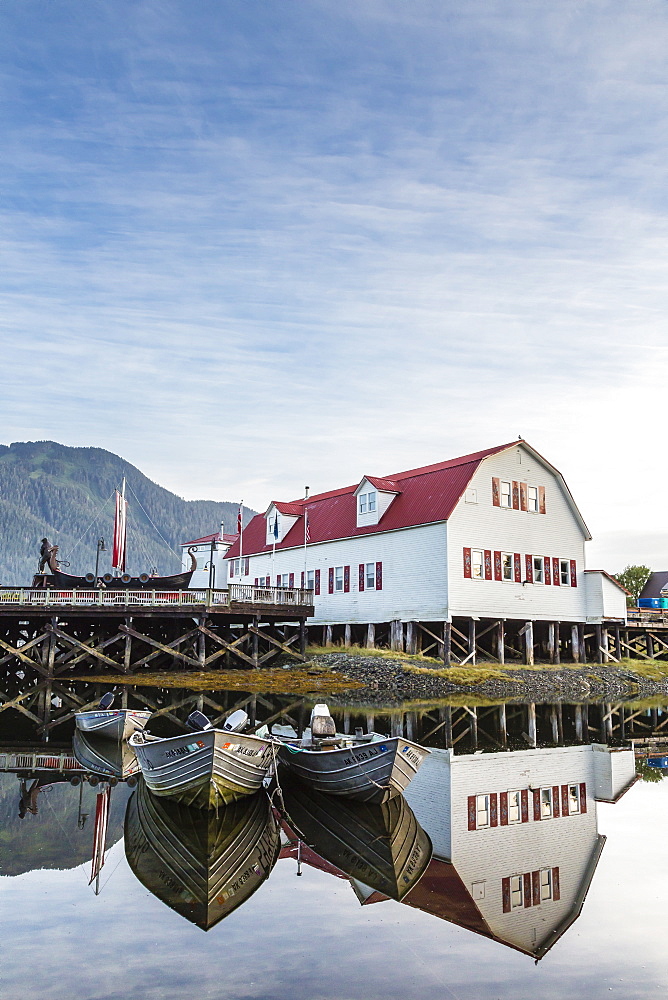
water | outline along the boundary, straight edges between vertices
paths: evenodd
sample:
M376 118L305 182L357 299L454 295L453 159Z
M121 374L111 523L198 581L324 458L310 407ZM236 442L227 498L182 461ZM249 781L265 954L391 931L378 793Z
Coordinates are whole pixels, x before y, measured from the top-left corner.
M3 944L0 965L0 992L3 997L97 1000L200 997L281 1000L359 1000L476 998L657 997L667 985L663 918L668 872L664 842L668 819L668 781L632 781L635 767L627 745L635 722L637 739L661 732L664 715L643 708L635 720L625 719L626 739L620 737L618 715L607 747L596 748L573 737L575 708L561 706L561 725L554 723L554 706L537 707L538 748L527 746L524 708L507 706L507 751L500 746L497 708L480 709L475 746L456 709L452 719L456 753L448 754L443 724L429 740L437 751L416 778L407 796L417 820L430 836L438 856L401 902L382 897L372 886L346 876L341 864L360 874L344 850L330 860L302 849L301 876L297 875L296 847L283 832L283 855L272 865L270 836L259 866L263 873L251 895L206 932L185 915L183 893L178 907L167 905L164 877L160 897L135 876L127 859L122 830L139 792L122 782L112 788L106 860L100 876L99 896L89 884L97 787L57 782L24 799L24 818L18 818L20 779L15 770L0 772L0 920ZM559 890L550 897L505 911L503 878L557 870ZM580 786L586 784L586 810L538 821L533 819L533 789L558 787ZM27 719L5 712L0 737L5 750L38 749L36 729ZM420 737L443 721L444 705L417 708L399 721ZM523 823L518 798L519 822L501 825L501 791L511 793L527 789L528 822ZM294 698L255 697L258 720L294 704ZM71 721L53 728L48 748L53 757L67 752ZM189 710L182 691L151 696L162 698L165 717ZM476 817L489 826L468 830L469 795L497 795L496 805L476 800ZM593 741L606 731L605 713L590 705L588 723ZM237 693L206 693L215 703L233 707L242 697ZM398 725L398 711L388 715L375 708L376 727ZM352 706L345 719L352 727L372 712ZM323 849L323 834L311 828L308 841ZM224 839L221 817L214 833ZM299 705L289 713L299 721Z

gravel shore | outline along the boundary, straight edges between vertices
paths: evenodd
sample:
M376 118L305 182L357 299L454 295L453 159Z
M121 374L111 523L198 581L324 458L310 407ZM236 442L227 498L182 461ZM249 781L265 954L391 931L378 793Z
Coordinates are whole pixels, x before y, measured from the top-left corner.
M365 685L331 700L351 704L394 704L467 695L471 698L498 701L532 701L537 703L623 701L665 696L668 704L668 677L656 682L630 671L613 665L587 664L579 666L547 667L528 670L490 664L478 665L492 670L492 675L477 683L459 683L466 668L454 668L458 683L453 683L419 661L366 656L333 651L329 653L313 655L310 662L317 670L333 671ZM471 676L475 678L483 672L472 667Z

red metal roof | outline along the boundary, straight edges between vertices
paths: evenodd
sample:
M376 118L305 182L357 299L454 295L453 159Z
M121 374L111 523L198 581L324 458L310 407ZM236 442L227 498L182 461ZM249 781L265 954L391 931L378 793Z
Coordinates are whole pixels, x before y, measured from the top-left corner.
M363 480L368 482L380 491L397 493L401 492L401 489L397 483L387 479L383 479L369 476L365 476Z
M272 501L269 507L273 506L282 514L292 516L301 516L302 512L301 501L291 502Z
M512 442L445 462L393 475L377 481L401 482L401 491L392 502L378 524L357 527L357 504L355 494L358 484L316 495L284 505L301 515L306 505L308 512L310 544L348 537L382 532L448 519L483 458L515 446L518 442ZM260 514L254 517L243 532L243 555L272 551L273 545L266 543L266 517ZM304 520L301 516L282 540L275 545L278 550L304 545ZM227 559L240 555L238 541L228 550Z
M187 542L180 543L182 547L208 543L215 539L220 541L220 536L219 532L215 532L215 533ZM222 541L231 544L235 542L239 537L237 533L232 534L223 534Z

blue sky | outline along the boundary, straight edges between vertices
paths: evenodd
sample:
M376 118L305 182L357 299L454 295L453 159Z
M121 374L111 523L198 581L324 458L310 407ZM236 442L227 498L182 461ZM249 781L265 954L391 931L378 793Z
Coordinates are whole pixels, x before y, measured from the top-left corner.
M267 0L95 0L0 0L0 441L51 439L74 445L96 445L121 454L158 482L189 498L241 499L253 506L358 481L363 473L384 475L523 436L562 470L595 537L589 562L614 570L629 562L668 563L663 499L668 485L660 457L665 405L668 222L666 186L668 6L661 2L479 2Z

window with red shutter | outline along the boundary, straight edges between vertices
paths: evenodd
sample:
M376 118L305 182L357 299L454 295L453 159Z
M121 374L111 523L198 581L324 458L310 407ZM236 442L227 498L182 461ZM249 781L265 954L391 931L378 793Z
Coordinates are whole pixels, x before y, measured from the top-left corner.
M544 567L545 585L551 585L551 558L547 556L543 556Z
M471 548L464 547L463 551L464 571L464 578L471 578Z
M383 573L382 562L376 562L376 590L381 590L383 585Z
M328 573L328 590L329 594L334 594L334 568L330 566Z
M496 477L492 477L492 500L494 506L500 506L500 479Z
M484 576L486 580L492 580L492 555L491 550L484 550Z
M525 580L530 583L533 583L533 564L532 555L528 554L525 557Z
M514 576L515 582L520 583L522 582L521 557L520 553L513 553L514 572Z
M358 588L359 592L364 592L365 586L365 564L363 563L358 565Z
M502 580L502 574L501 551L494 551L494 578L497 582Z
M344 592L350 592L350 565L346 565L344 568Z
M315 569L314 588L314 594L319 597L320 593L320 569Z

